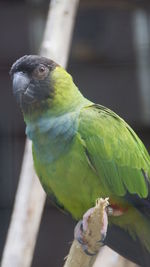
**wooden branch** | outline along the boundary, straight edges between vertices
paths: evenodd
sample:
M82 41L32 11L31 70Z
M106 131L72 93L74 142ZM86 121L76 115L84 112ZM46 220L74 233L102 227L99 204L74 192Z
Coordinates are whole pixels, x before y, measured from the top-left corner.
M82 246L81 245L76 239L74 240L70 250L69 254L65 263L64 267L89 267L93 266L97 256L97 254L100 248L100 244L99 240L101 240L101 235L100 235L102 227L103 227L104 219L104 215L105 209L108 204L108 199L99 199L96 203L96 205L92 212L88 218L87 223L87 228L85 232L84 233L84 240L90 253L97 252L96 255L91 256L86 254L83 250Z
M36 240L37 232L40 223L40 219L45 201L45 194L39 182L39 179L35 175L33 168L32 151L31 141L27 141L25 148L24 157L22 168L20 176L20 179L17 191L13 213L11 220L11 224L9 229L4 251L2 261L1 267L23 267L30 266L32 259L32 257Z
M48 18L45 33L44 38L41 49L41 54L44 56L49 57L61 65L61 66L66 67L68 59L70 44L72 37L75 18L76 13L79 2L79 0L51 0L51 11L48 15Z
M31 266L32 259L35 245L45 201L45 194L34 171L33 167L31 147L31 142L27 140L25 147L23 162L17 191L15 201L12 217L2 258L1 267L27 267ZM41 55L43 55L53 59L65 67L67 61L73 28L74 22L74 18L79 0L51 0L50 8L43 42L41 51Z

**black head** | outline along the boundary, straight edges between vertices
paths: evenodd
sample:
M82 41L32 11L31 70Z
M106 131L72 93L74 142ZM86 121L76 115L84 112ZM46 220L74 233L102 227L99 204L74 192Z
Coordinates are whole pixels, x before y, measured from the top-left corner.
M50 78L50 72L54 70L57 65L55 62L47 58L35 55L25 55L19 59L13 64L11 68L10 73L13 83L13 92L17 100L23 109L27 106L32 103L40 102L45 99L52 97L53 92L51 83Z

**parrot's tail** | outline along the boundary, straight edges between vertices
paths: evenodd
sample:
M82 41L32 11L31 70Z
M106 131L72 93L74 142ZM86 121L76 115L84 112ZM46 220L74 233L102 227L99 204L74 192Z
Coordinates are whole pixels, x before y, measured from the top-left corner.
M150 252L146 249L138 238L135 241L123 228L119 228L121 227L114 225L112 225L108 227L107 236L105 242L106 246L107 245L114 250L124 257L130 260L143 267L150 267Z

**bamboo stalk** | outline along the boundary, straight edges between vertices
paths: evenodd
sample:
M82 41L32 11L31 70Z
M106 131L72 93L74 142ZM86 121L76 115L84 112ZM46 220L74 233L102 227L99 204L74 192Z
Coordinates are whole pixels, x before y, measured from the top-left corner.
M35 245L40 224L43 209L45 202L45 194L34 171L33 166L31 147L31 142L27 140L26 142L24 155L20 177L17 191L10 225L2 257L1 267L27 267L31 266L33 255ZM50 7L43 41L40 55L46 56L53 59L58 63L65 67L67 62L71 38L74 24L74 20L79 0L51 0Z

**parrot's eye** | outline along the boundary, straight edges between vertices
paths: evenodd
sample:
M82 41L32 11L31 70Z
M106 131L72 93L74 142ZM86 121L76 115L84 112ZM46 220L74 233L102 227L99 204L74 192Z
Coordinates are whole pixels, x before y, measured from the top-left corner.
M40 65L39 68L39 72L41 73L45 72L46 68L44 65Z
M32 75L34 79L35 78L41 80L45 79L45 78L48 74L49 70L45 65L41 64L40 65L36 67L37 68L33 71Z

